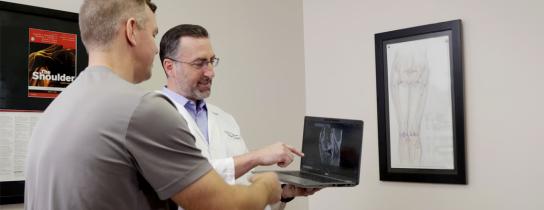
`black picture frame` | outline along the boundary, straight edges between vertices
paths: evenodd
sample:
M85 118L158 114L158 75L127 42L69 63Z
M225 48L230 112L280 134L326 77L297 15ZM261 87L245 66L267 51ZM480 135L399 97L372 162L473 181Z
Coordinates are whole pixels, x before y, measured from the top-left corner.
M464 101L461 20L442 22L375 34L377 103L380 171L380 181L396 181L455 184L467 184L465 161Z
M0 110L6 110L39 112L44 110L51 102L53 98L34 98L28 96L28 71L29 41L29 28L35 28L74 34L77 34L76 51L77 55L76 76L88 65L88 56L81 40L78 23L78 14L69 12L14 3L0 1ZM24 203L24 181L4 181L0 180L0 205L5 204Z

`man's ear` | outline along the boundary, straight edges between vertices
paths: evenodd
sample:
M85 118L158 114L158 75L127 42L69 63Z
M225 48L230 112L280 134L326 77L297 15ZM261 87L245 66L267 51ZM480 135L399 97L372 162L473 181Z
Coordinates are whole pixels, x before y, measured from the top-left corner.
M174 75L174 69L173 62L166 59L164 59L162 63L163 68L168 77L172 76L173 73Z
M129 18L127 22L125 27L126 29L126 37L129 44L129 45L133 46L137 44L136 37L137 24L136 20L133 18Z

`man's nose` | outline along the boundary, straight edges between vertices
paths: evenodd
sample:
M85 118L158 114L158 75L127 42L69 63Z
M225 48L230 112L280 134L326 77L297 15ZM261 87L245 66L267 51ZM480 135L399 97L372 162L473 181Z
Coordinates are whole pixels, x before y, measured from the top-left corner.
M208 77L212 78L216 75L215 74L214 66L209 63L204 69L204 75Z

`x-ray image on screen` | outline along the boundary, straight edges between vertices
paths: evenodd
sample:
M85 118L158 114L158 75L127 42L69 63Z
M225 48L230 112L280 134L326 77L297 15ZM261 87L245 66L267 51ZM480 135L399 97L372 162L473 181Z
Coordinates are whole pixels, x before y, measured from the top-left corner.
M322 127L319 136L319 149L321 161L322 164L326 164L332 166L339 166L340 164L342 137L343 131L342 129L327 127Z

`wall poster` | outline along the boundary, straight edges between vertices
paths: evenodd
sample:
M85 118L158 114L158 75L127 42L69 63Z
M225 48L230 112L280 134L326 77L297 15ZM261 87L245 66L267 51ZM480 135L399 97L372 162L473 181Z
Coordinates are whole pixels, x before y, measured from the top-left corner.
M466 184L464 133L464 116L463 79L461 53L461 20L444 22L381 33L375 35L378 108L378 114L380 169L380 179L386 181L401 181Z
M42 112L61 91L68 86L87 65L88 57L79 36L78 15L74 13L19 4L0 1L0 204L22 203L24 199L24 164L26 157L26 146L30 138L32 130Z

